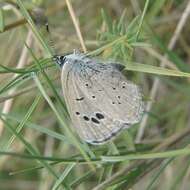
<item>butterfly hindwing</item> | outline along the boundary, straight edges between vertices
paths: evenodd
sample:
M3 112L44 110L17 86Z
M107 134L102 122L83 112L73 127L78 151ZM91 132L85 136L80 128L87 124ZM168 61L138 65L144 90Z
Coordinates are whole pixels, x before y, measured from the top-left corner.
M80 81L80 86L84 93L88 98L90 100L97 106L105 111L109 115L115 119L121 121L125 123L133 124L139 122L142 115L144 109L144 105L142 100L142 96L140 92L139 87L126 79L124 75L116 67L112 64L104 64L97 61L93 61L91 62L85 63L79 68L86 68L81 70L79 75L76 74L77 81Z

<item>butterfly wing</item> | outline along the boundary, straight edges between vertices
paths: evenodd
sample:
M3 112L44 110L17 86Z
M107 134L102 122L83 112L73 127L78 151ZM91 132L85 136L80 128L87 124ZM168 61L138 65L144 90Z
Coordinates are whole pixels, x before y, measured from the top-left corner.
M100 73L92 78L92 81L99 84L102 88L102 92L106 92L102 94L102 98L104 97L106 105L105 108L106 112L116 119L124 123L130 124L134 124L138 122L141 118L144 110L144 103L142 100L142 95L138 86L131 82L127 80L125 76L120 72L121 66L117 64L111 64L106 64ZM106 99L106 94L110 98ZM96 88L95 91L97 90Z
M99 63L95 60L86 61L78 60L77 63L71 62L65 64L62 70L62 84L64 96L73 124L80 137L91 144L101 144L117 134L123 128L128 127L132 124L137 123L140 119L143 112L143 104L139 88L134 84L126 80L126 79L114 64L103 64Z

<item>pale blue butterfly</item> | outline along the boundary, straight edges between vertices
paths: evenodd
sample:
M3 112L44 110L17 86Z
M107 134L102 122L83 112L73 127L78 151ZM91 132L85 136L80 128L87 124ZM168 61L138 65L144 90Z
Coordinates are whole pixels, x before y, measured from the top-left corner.
M64 97L72 122L72 124L79 135L82 139L91 144L102 144L116 136L122 129L128 128L132 125L140 121L144 110L144 104L142 100L142 96L138 86L127 80L125 76L121 72L124 67L122 65L110 62L106 63L97 59L87 57L86 55L75 52L64 56L54 56L54 60L60 65L62 69L61 78Z

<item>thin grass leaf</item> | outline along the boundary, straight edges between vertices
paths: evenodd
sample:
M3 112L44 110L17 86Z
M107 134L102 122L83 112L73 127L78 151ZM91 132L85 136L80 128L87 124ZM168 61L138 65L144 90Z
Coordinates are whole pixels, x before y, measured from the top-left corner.
M23 128L33 112L37 106L38 103L41 97L39 94L35 99L31 106L30 107L28 111L21 122L19 124L17 128L16 126L16 132L19 133L20 133ZM6 145L7 146L2 149L6 151L7 150L8 150L11 145L14 141L16 137L15 135L12 135L9 140L6 144Z
M99 54L106 49L107 49L117 43L125 40L127 36L123 36L121 37L120 37L113 41L97 49L86 54L87 56L98 55Z
M36 160L34 159L41 161L52 161L57 162L55 163L52 164L58 164L56 163L58 162L66 165L71 164L81 164L86 165L90 164L86 160L82 158L78 158L78 155L76 158L70 157L66 158L56 157L40 156L36 155L22 154L17 153L13 152L10 152L0 151L0 155L3 156L7 155L17 157L23 159ZM98 164L103 163L100 158L95 158L97 159L91 159L91 163ZM45 167L44 165L41 166Z
M162 81L169 86L173 88L183 95L188 96L186 97L190 97L190 89L188 88L187 87L188 84L184 83L185 84L181 84L181 83L170 79L162 78ZM170 112L172 111L171 109Z
M70 184L71 188L73 188L77 187L83 182L87 180L93 176L94 174L94 172L90 171L87 172L78 178L76 179Z
M42 169L45 168L41 165L38 166L27 168L20 170L14 171L9 173L9 175L14 175L30 172L36 170ZM62 161L53 161L48 164L52 165L55 165L62 164ZM15 155L19 157L20 156L13 153L9 154L10 152L6 152L5 155L8 153L8 156L9 155L13 156ZM68 164L74 164L76 163L77 165L77 162L68 162ZM26 157L26 159L31 159L28 157ZM20 155L21 159L22 157L22 155ZM46 158L42 158L45 160L46 160ZM1 155L1 151L0 153ZM25 154L24 156L26 156Z
M52 190L57 190L61 184L69 174L76 164L74 162L73 164L69 164L65 169L63 173L61 175L59 179L57 180L52 188Z
M25 122L26 127L37 130L38 131L45 134L58 140L63 141L63 142L68 144L72 144L68 138L62 134L56 132L47 128L43 127L41 127L41 126L27 121L26 124ZM20 123L22 121L20 117L19 119L19 116L13 116L11 113L7 114L1 113L2 116L8 119L10 119L14 121L16 121Z
M161 67L157 67L152 65L137 63L134 63L134 62L130 64L127 64L125 68L126 70L142 72L147 73L159 75L171 76L182 77L190 77L190 73L182 72L177 70L173 70Z
M15 87L18 87L24 83L28 80L29 80L29 79L28 75L22 76L24 75L19 75L21 76L18 76L13 79L10 80L12 81L9 81L4 85L0 88L0 94L6 93L7 91Z
M99 177L98 184L99 184L105 179L109 178L112 174L114 166L113 164L109 164L111 165L107 165L102 169L101 174ZM107 155L112 155L116 154L114 155L118 155L120 154L119 151L116 146L113 142L109 142L108 147L108 151Z
M152 4L152 5L149 10L145 18L149 21L153 20L158 14L164 6L166 4L166 0L161 0L157 1L154 1Z
M126 35L130 35L130 34L134 33L134 32L138 26L138 21L139 23L140 16L137 16L134 18L133 19L129 24L127 27Z
M154 175L152 180L151 181L148 185L146 189L146 190L150 190L154 188L152 188L154 184L158 178L163 172L166 167L174 160L174 158L170 158L172 159L167 160L163 163L159 169L159 171L155 174L157 175Z
M125 8L119 20L118 24L117 28L118 26L118 31L121 31L121 35L124 31L124 29L123 26L124 28L123 22L124 24L124 19L126 14L126 10ZM123 32L122 33L122 31L123 31Z
M2 73L12 72L10 73L19 73L21 74L17 76L12 79L3 85L0 89L0 94L6 93L8 90L15 87L15 88L20 86L32 78L32 74L30 73L36 72L37 75L38 73L39 75L40 71L39 69L32 69L33 66L31 66L31 70L29 67L29 70L21 69L14 69L4 66L2 67L5 68L6 71ZM43 66L45 64L50 61L49 60L49 59L45 59L40 62ZM50 67L54 65L46 65L45 69L49 68ZM41 67L44 68L44 66Z
M35 67L37 66L33 64L25 68L14 68L5 66L1 64L0 65L0 69L1 67L0 73L11 73L24 74L28 74L32 72L37 72L35 73L39 72L39 69ZM54 67L55 65L51 63L52 64L46 64L51 61L52 63L52 59L48 58L44 59L39 61L41 65L42 69L45 69L43 70L50 68L50 67Z
M155 43L168 57L179 69L183 71L190 72L190 68L189 64L187 64L179 57L181 56L178 56L176 52L169 50L161 38L158 36L152 31L150 31L154 34L153 37L154 35L153 39L153 43Z
M150 0L146 0L145 3L145 4L142 15L140 21L139 26L138 24L138 29L136 35L136 41L138 41L139 35L141 31L144 19L146 13L149 5Z
M188 155L190 154L190 149L188 148L184 148L182 149L169 151L154 153L150 153L142 154L144 153L138 154L132 154L120 156L101 156L102 161L109 162L119 162L127 160L145 159L150 159L167 158L179 156L183 156Z
M112 20L111 19L105 11L104 9L101 9L101 13L103 20L107 26L109 31L112 32Z
M184 181L182 180L187 173L190 168L190 160L186 160L188 161L183 164L183 167L179 168L182 170L179 171L177 177L176 175L173 181L173 184L172 182L170 188L167 189L172 190L176 190L181 189L180 187L180 183Z

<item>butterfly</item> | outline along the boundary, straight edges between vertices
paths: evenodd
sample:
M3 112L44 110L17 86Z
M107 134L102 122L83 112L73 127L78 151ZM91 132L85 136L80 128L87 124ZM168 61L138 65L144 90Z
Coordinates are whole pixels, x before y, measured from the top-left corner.
M144 110L144 103L142 99L142 95L138 86L127 80L125 76L121 72L124 68L124 66L110 61L108 63L95 58L90 58L85 55L78 52L75 52L70 54L62 56L63 55L58 55L54 56L54 61L61 66L61 78L63 93L67 108L71 118L72 124L74 128L80 137L82 139L88 143L97 145L105 143L117 135L122 130L128 128L132 125L140 121Z

